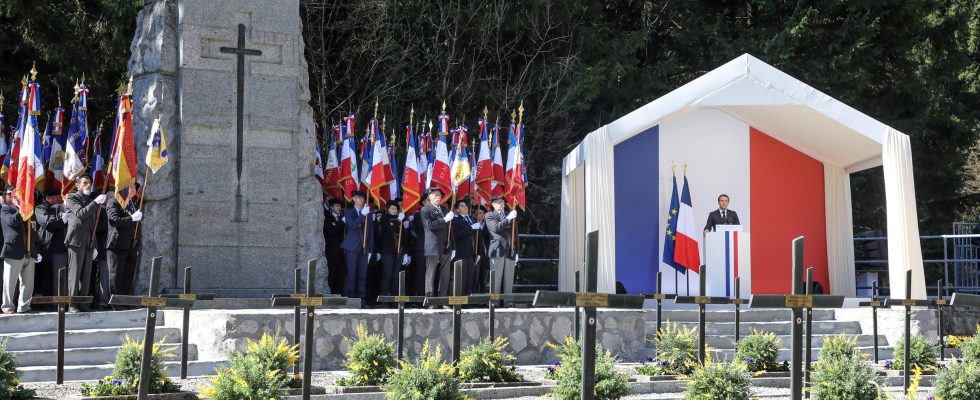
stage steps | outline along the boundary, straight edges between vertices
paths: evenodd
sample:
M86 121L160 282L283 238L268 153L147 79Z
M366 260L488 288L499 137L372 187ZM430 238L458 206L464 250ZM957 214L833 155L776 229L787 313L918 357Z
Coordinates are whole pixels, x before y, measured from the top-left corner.
M92 380L111 375L116 354L127 336L135 340L142 340L144 334L146 310L141 309L125 311L78 313L66 314L65 351L65 380ZM17 357L18 369L22 374L21 381L28 382L55 381L56 357L56 313L48 313L0 315L0 337L7 339L7 350ZM164 313L160 313L157 320L156 341L163 341L166 347L172 350L176 357L166 363L169 376L174 377L179 376L180 329L164 327ZM198 350L192 343L188 347L188 375L212 375L216 366L223 364L223 360L198 361Z
M791 342L791 323L792 311L785 309L752 309L742 308L740 312L740 336L744 338L755 330L775 333L780 341L782 348L779 354L779 361L788 361L790 357L789 347ZM824 340L841 333L856 337L858 349L872 358L874 338L870 331L864 332L859 322L853 321L838 321L834 310L813 310L813 350L811 356L815 360ZM709 306L706 315L706 341L711 350L713 358L717 360L731 360L735 355L734 324L734 309L730 306ZM669 309L662 312L662 318L664 326L669 321L683 327L696 330L698 326L698 309ZM883 334L879 333L879 360L892 359L894 349ZM656 310L649 310L646 314L647 338L652 340L656 333ZM655 348L651 343L649 351L643 351L647 356L655 358Z

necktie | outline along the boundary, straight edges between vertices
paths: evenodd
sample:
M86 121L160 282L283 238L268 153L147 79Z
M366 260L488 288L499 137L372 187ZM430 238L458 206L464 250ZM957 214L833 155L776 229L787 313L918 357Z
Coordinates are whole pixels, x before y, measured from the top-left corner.
M726 217L726 211L722 211L722 218L725 219Z

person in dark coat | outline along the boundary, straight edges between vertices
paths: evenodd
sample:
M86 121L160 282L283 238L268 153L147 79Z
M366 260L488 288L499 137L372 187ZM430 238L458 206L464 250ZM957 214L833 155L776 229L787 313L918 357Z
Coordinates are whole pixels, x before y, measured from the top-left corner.
M137 276L140 258L141 240L141 229L137 230L136 226L143 216L142 211L138 209L137 186L131 185L120 194L123 201L115 197L109 200L106 210L109 228L107 236L107 255L110 283L110 294L135 295L136 290L135 283Z
M97 214L101 214L100 207L106 202L107 198L104 194L93 195L92 178L86 175L82 175L76 179L75 190L65 198L65 206L69 214L68 225L66 232L65 243L67 248L69 296L85 296L89 295L92 262L96 242L93 237L97 218ZM77 308L71 307L68 311L73 312L80 310L85 311L90 310L90 306L82 304Z
M489 258L487 254L488 246L490 239L490 234L488 229L485 224L485 217L487 209L482 205L478 205L474 211L473 215L476 222L481 223L481 229L474 232L475 236L474 240L477 253L477 257L475 263L477 271L476 276L476 282L474 290L479 293L488 293L488 284L490 264Z
M511 230L513 221L517 216L516 210L512 210L508 213L505 212L505 199L500 195L491 197L491 204L494 210L486 215L486 225L491 236L490 244L488 248L488 255L490 259L490 266L494 274L493 291L497 293L509 294L513 292L513 284L517 258L516 250L512 253L512 247L518 243L511 243ZM518 239L515 234L515 241Z
M366 204L366 197L364 193L355 190L352 194L354 204L344 210L343 220L347 228L341 246L345 251L346 275L344 290L345 297L352 298L356 297L362 299L362 307L366 306L367 302L366 293L367 267L374 248L374 217L370 210L370 206Z
M417 212L408 217L408 229L412 238L412 259L406 274L407 278L410 296L425 296L426 280L425 233L425 227L422 219ZM422 197L421 202L422 208L430 204L427 197Z
M325 256L327 261L328 273L327 281L330 289L330 293L339 294L343 292L346 265L344 261L344 256L341 244L344 238L346 225L343 220L343 205L338 199L330 199L324 208L324 225L323 229L325 242Z
M111 282L107 256L108 252L107 247L107 239L109 227L107 213L101 211L96 222L95 235L95 249L93 249L92 272L92 282L96 282L98 286L98 290L93 289L98 310L110 310L108 303L111 296Z
M35 208L35 218L38 224L38 233L40 240L40 248L43 261L36 265L35 278L35 295L57 295L58 281L58 270L67 267L67 249L64 243L67 227L68 215L65 210L60 190L56 189L47 189L44 193L44 201Z
M463 292L465 296L474 293L477 277L477 273L475 265L477 254L475 240L475 232L482 229L483 225L477 222L473 217L469 215L469 202L466 200L458 200L455 205L455 212L456 216L453 221L452 237L454 242L453 247L455 250L453 265L458 260L462 262L462 270Z
M35 263L41 261L39 250L37 231L32 228L28 239L28 222L25 222L20 214L19 199L17 195L10 195L6 204L0 210L0 225L3 231L4 243L0 253L0 257L4 257L4 266L2 304L1 308L4 314L12 314L16 312L25 313L30 311L30 300L33 294ZM14 293L18 288L18 282L20 292L19 299L14 299Z
M443 194L442 190L438 188L431 188L426 192L430 204L422 208L419 213L423 222L425 246L424 254L426 259L425 286L426 296L448 296L451 271L452 250L447 249L449 223L455 218L455 214L441 206Z
M381 269L379 291L379 295L398 295L398 274L400 265L407 265L411 258L405 253L405 232L401 229L405 216L396 201L388 201L385 208L386 212L378 221L377 251L381 256Z

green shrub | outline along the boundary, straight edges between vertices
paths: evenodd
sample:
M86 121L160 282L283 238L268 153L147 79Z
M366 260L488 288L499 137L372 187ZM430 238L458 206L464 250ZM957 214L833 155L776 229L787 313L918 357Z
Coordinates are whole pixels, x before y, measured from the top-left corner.
M957 343L956 347L961 350L963 359L968 362L980 362L980 330L978 330L978 334L966 340Z
M823 360L830 360L843 359L855 357L861 358L865 357L864 353L859 352L856 345L857 337L851 337L845 334L841 334L829 337L824 340L818 355L818 359Z
M934 395L938 398L945 400L973 400L980 399L980 363L955 363L948 368L940 371L934 384Z
M811 395L817 400L836 400L840 399L857 400L875 400L884 399L885 393L881 388L883 382L870 363L865 362L860 356L852 356L848 357L836 357L820 358L812 367L812 374Z
M79 391L82 396L108 396L113 395L136 394L138 389L144 342L133 340L127 335L124 339L122 346L117 352L112 376L108 376L92 385L86 384L81 385ZM164 338L152 345L152 352L150 362L150 374L149 393L169 393L181 391L180 386L172 382L166 374L163 362L174 357L174 348L163 348Z
M370 386L383 384L391 375L394 371L395 363L395 351L392 345L381 335L370 335L364 326L359 324L356 329L357 339L345 338L349 346L344 365L351 375L349 378L342 378L337 381L337 386Z
M910 365L917 365L924 370L930 370L935 369L936 363L936 351L931 344L923 337L917 335L912 337L910 344ZM902 370L904 367L905 353L905 339L903 336L896 345L894 352L894 360L891 366L892 370Z
M751 334L741 339L736 346L736 350L735 359L745 363L749 371L753 372L762 371L775 371L781 368L778 358L780 347L780 342L778 337L772 332L765 332L756 331Z
M665 361L667 364L662 366L664 371L668 374L688 374L699 365L697 358L698 350L695 330L681 327L676 324L668 322L660 331L658 335L652 341L656 346L657 356L654 365L662 365Z
M262 359L252 354L235 354L230 361L230 368L218 368L216 377L212 378L213 387L203 389L202 393L212 400L260 400L283 399L288 382L272 364L268 359Z
M464 399L459 389L459 382L455 379L453 367L449 364L442 360L441 350L437 345L434 351L431 351L428 341L426 341L417 359L413 362L401 361L399 370L394 373L383 386L387 399L394 400L460 400Z
M506 338L498 337L492 341L488 338L483 339L480 343L463 350L460 357L459 374L461 382L518 382L523 381L522 376L514 371L514 367L504 365L516 359L513 355L504 353L504 349L509 345Z
M684 394L683 400L749 400L751 382L747 364L739 359L726 363L708 363L704 366L698 368L689 376L690 380Z
M551 395L558 400L573 400L581 398L581 377L582 363L581 344L570 337L566 337L565 342L560 346L550 344L548 345L557 350L560 361L560 365L556 368L555 373L557 383ZM631 391L627 375L614 369L615 360L609 352L604 350L601 346L597 344L596 349L595 382L595 400L618 399L628 395Z
M277 333L271 335L265 332L258 342L247 340L247 347L246 354L253 356L261 361L271 370L276 371L280 378L286 380L288 388L297 388L302 387L302 380L301 376L290 376L291 371L298 361L299 357L298 349L300 345L290 345L288 340Z
M6 338L0 338L0 399L18 400L31 398L35 395L35 391L30 389L26 389L20 384L19 379L20 374L17 370L16 357L12 354L7 352L6 347Z

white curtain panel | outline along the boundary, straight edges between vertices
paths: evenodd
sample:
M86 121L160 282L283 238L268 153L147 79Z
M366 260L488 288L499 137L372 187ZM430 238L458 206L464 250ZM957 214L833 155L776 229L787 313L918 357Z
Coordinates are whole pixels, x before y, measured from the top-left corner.
M926 293L914 187L910 140L908 136L889 127L883 145L882 157L886 199L889 278L890 291L893 298L904 298L906 291L906 269L912 269L912 297L916 299L926 299Z
M575 291L575 272L580 270L584 262L585 240L584 168L575 168L562 176L561 219L559 245L560 249L558 285L560 291Z
M587 206L585 228L586 232L599 230L598 282L598 292L615 293L615 246L614 173L614 151L606 125L589 134L583 142L586 189L585 202Z
M830 165L825 163L825 206L828 266L831 294L853 297L856 295L855 271L852 211L849 174L845 168Z

